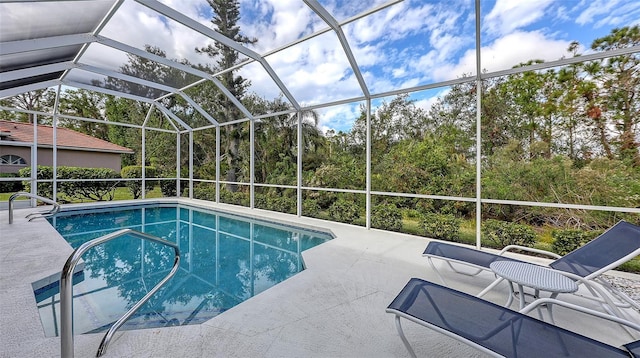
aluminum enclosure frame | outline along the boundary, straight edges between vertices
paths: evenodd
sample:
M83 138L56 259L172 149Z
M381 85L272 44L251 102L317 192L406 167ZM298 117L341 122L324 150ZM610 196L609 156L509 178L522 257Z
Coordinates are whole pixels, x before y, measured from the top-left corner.
M297 215L302 217L302 191L307 190L363 194L366 198L366 227L371 228L371 196L387 196L472 202L476 204L476 246L480 248L480 229L482 214L482 204L516 205L639 213L640 208L636 208L531 202L482 198L481 174L482 170L480 146L476 145L476 196L462 197L373 191L371 185L371 132L372 100L391 96L466 83L474 83L479 94L483 80L497 77L631 54L640 53L640 46L636 46L492 72L482 72L480 30L480 0L475 0L475 25L476 75L408 88L372 93L343 30L344 26L398 4L403 0L389 1L340 22L316 0L304 0L305 4L326 23L327 27L278 48L260 54L230 39L156 0L131 0L204 36L211 40L222 44L247 57L246 61L213 74L159 56L101 35L102 31L126 0L113 1L103 16L90 31L63 35L56 35L2 42L0 48L0 56L26 56L27 54L66 49L74 57L60 61L45 58L42 64L12 69L1 72L0 98L4 99L30 91L56 87L56 104L53 113L49 113L4 107L0 109L28 113L53 118L54 134L59 117L99 123L106 123L98 119L69 116L59 112L57 105L61 92L66 88L84 89L142 102L149 106L145 122L141 125L113 122L107 124L138 128L142 130L143 161L145 153L145 134L147 130L175 133L177 150L176 177L167 180L176 180L179 194L181 181L188 181L189 195L193 197L194 180L193 155L193 134L199 131L214 128L216 132L216 178L212 181L216 187L216 202L220 201L220 185L228 183L220 178L221 145L220 140L221 128L229 125L248 122L251 136L250 179L248 183L232 183L250 187L250 207L254 208L255 188L276 187L296 189ZM354 102L364 102L366 111L366 182L364 190L308 187L302 184L302 121L304 112ZM266 57L326 33L334 33L356 78L362 94L357 97L303 106L270 65ZM277 185L254 182L255 167L254 132L256 122L262 118L289 113L297 117L298 156L296 185ZM217 79L220 74L257 62L268 75L292 106L290 111L258 115L253 114ZM90 44L99 44L120 52L146 59L193 76L197 80L181 88L138 78L83 62L83 56ZM237 107L244 117L230 122L221 122L205 110L192 98L186 94L185 90L209 80ZM150 98L78 82L68 77L71 70L80 70L167 92L158 98ZM162 100L171 96L181 97L210 123L206 126L192 127L164 106ZM187 135L189 148L189 178L180 178L180 135ZM152 111L159 111L169 122L174 130L150 127L147 122ZM481 95L476 98L476 144L481 142L480 110L482 105ZM49 1L16 1L0 0L0 4L40 3ZM37 163L37 142L32 144L32 163ZM142 170L143 194L146 180L158 178L148 178ZM37 178L28 178L32 183L32 191L36 190ZM54 143L54 167L57 150ZM34 139L38 130L34 122ZM57 179L53 179L54 195Z

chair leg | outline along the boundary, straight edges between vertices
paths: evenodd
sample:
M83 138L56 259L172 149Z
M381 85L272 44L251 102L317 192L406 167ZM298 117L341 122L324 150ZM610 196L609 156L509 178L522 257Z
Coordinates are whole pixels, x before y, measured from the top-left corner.
M544 305L546 306L548 313L550 321L554 326L555 324L555 322L553 317L552 306L554 305L548 304ZM550 296L551 299L556 299L556 298L558 295L558 293L552 293ZM540 312L540 308L538 308L539 313Z
M482 269L475 269L475 272L471 273L472 272L466 272L455 268L453 264L451 262L447 261L446 262L451 270L459 274L461 274L469 276L475 276L484 271L486 270Z
M400 316L396 315L395 318L396 327L401 339L403 342L406 348L410 354L412 358L417 358L417 357L414 351L410 345L404 334L401 324L400 320Z
M623 308L633 308L638 311L640 311L640 304L631 298L623 292L613 287L609 282L605 280L601 277L597 277L594 281L598 282L602 287L614 297L618 299L621 302L614 302L618 307Z
M433 262L431 257L427 257L427 260L430 265L432 269L436 274L443 285L448 285L444 278L442 276L439 272L440 271L436 268L434 263Z
M505 279L501 277L499 277L495 280L488 286L479 293L476 297L480 297L479 298L483 296L498 285L500 283Z

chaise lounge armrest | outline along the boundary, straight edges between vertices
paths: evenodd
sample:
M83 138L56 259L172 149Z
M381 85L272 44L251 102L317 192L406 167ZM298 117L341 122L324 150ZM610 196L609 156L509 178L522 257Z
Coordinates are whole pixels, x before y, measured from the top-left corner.
M443 260L454 272L469 275L476 275L483 271L491 271L491 263L499 261L523 262L503 254L509 251L516 249L542 254L557 258L547 265L543 265L572 278L580 284L591 283L587 287L594 299L602 303L605 310L610 313L617 315L624 314L618 309L632 308L640 311L640 304L630 297L608 283L601 275L640 255L640 226L621 220L597 237L586 244L563 256L542 250L513 245L507 246L499 254L445 242L431 241L427 246L423 254L427 259L429 264L442 283L446 284L445 280L434 263L434 259ZM503 278L498 278L477 295L480 297L501 282ZM593 289L599 285L603 290Z
M562 256L550 251L533 248L519 245L510 245L506 246L497 254L501 256L508 252L514 251L515 250L522 251L548 256L555 259L559 259L563 257Z
M394 314L398 332L409 353L415 358L414 352L403 332L400 319L406 319L463 342L493 356L520 357L629 357L630 351L610 345L495 304L477 297L417 278L412 278L385 311ZM640 332L640 325L601 313L580 307L581 311L622 324ZM539 304L553 304L557 302L547 300L531 304L524 309L531 311ZM564 307L575 308L558 300ZM637 343L628 344L632 347Z

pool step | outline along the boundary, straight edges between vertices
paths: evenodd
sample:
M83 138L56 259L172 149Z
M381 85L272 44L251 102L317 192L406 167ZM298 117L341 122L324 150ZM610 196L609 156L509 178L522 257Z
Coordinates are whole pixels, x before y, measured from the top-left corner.
M61 272L57 273L49 276L36 281L32 283L32 287L38 303L45 299L52 297L54 295L59 293L59 286L60 282ZM84 281L84 270L85 266L84 262L79 262L74 271L73 278L73 285Z

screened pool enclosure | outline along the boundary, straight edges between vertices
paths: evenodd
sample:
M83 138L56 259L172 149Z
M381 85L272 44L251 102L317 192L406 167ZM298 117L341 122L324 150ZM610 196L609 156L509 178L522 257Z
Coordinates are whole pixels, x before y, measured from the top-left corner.
M0 184L25 183L33 194L45 192L56 200L73 201L64 188L66 183L82 182L111 183L111 189L137 182L140 199L148 196L155 187L157 195L188 197L319 218L482 245L482 227L487 220L523 223L536 228L605 228L623 218L637 223L640 219L640 100L640 35L634 9L613 28L588 9L552 4L505 5L506 1L356 1L304 0L294 4L265 1L231 1L212 7L206 1L100 0L92 1L0 1L0 76L1 120L33 123L33 143L11 139L11 126L0 127L0 157L24 170L0 178ZM123 154L123 166L140 168L133 177L117 173L106 178L67 177L58 162L61 151L56 128L70 128L133 150L134 154ZM43 153L39 125L52 126L50 177L37 177ZM18 158L13 148L30 148L29 158Z

